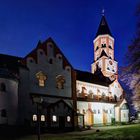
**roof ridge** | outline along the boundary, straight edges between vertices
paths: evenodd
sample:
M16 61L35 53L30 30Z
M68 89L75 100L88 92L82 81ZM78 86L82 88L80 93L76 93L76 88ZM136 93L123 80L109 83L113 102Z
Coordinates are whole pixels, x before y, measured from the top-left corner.
M8 56L6 57L12 57L22 59L23 57L11 55L9 54L4 54L0 53L0 56L6 56L4 57Z

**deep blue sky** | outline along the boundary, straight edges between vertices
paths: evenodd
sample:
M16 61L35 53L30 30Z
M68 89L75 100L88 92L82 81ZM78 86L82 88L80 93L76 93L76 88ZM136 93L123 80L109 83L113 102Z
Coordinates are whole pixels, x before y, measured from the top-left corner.
M52 37L56 43L73 66L78 69L90 71L90 65L93 61L93 40L98 28L101 17L101 11L104 6L105 11L105 15L112 33L115 39L115 56L118 61L120 66L124 65L124 61L126 58L124 56L128 46L135 33L136 25L135 9L137 4L140 0L1 0L0 3L0 53L13 55L20 56L24 56L29 53L32 49L36 47L38 40L45 41L48 37Z

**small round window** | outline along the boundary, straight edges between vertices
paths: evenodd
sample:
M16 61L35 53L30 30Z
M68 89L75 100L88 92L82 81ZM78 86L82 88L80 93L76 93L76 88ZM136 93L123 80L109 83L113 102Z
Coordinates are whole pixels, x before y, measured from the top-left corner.
M109 61L109 64L112 65L113 64L112 61Z

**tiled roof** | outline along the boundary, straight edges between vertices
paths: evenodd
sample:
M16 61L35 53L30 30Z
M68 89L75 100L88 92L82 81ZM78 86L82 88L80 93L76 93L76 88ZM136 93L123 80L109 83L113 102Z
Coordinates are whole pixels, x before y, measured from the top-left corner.
M21 64L21 62L22 58L20 57L8 55L2 54L0 54L0 68L7 68L8 70L12 70L17 71L19 66L21 67L25 67L25 66Z
M108 86L112 83L114 82L112 81L107 77L105 77L101 71L101 69L97 67L97 69L93 75L92 73L78 70L76 70L76 78L77 80L86 82L91 83L97 84L105 86Z

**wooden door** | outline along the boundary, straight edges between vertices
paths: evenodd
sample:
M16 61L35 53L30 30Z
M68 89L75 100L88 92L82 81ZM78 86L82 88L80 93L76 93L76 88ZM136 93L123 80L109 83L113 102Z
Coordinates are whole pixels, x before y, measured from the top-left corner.
M94 120L93 122L94 119L93 118L93 112L92 112L89 110L87 110L86 115L86 119L87 125L93 125Z
M106 125L107 123L107 115L106 111L103 110L103 124Z

